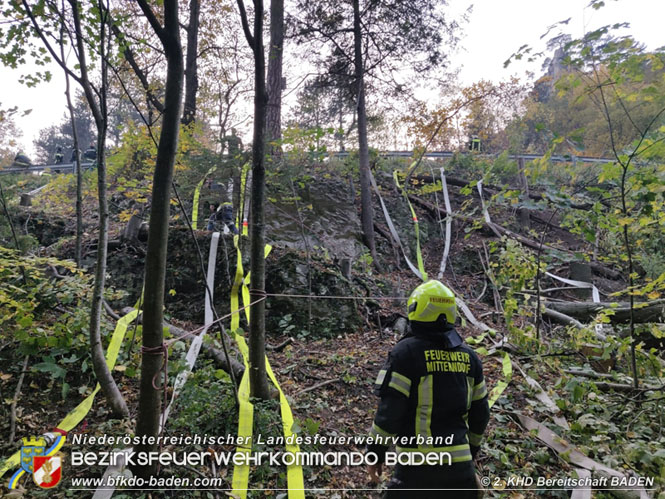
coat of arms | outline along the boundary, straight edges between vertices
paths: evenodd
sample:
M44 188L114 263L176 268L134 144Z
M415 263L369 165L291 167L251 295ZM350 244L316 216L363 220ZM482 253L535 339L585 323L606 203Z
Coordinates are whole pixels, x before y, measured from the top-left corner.
M46 445L45 439L41 437L35 438L34 436L29 438L22 438L23 444L20 455L21 463L21 468L28 473L33 473L33 458L36 457L45 455Z

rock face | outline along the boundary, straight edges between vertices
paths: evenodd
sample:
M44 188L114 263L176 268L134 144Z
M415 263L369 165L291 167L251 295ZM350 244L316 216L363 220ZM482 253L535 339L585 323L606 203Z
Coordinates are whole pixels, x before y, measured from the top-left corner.
M308 335L312 337L328 337L346 333L358 327L361 321L358 301L345 299L316 299L279 297L268 297L266 308L267 333L283 333ZM309 277L311 272L311 294L318 296L347 296L359 294L353 288L353 284L332 267L317 259L312 261L307 265L303 255L293 251L284 250L276 252L268 261L266 276L266 292L276 294L309 295Z
M269 336L280 333L303 334L315 337L343 334L352 330L360 324L361 318L353 300L311 300L311 323L309 300L300 298L269 297L267 302L266 331ZM166 280L165 308L168 316L199 324L203 323L205 288L196 247L187 229L175 227L170 230ZM309 294L308 269L311 269L312 293L318 295L348 295L352 293L352 284L346 280L331 262L324 262L319 258L314 258L308 268L305 254L297 250L275 247L267 259L266 278L266 292L281 294ZM114 305L119 308L138 299L142 282L144 258L131 246L125 246L109 254L109 285L128 291L131 295ZM231 236L222 236L218 248L214 295L213 302L220 316L230 313L230 293L236 269L237 254ZM196 235L206 270L211 236L208 231L196 231ZM246 328L244 311L241 316L241 327ZM244 266L247 273L249 266L245 260ZM223 323L228 326L228 319ZM244 258L249 254L245 251Z
M365 251L361 241L360 224L355 206L345 183L331 180L322 180L318 179L295 186L298 197L297 206L291 189L268 193L271 202L266 204L266 238L273 245L305 251L317 252L338 258L349 258L354 259Z

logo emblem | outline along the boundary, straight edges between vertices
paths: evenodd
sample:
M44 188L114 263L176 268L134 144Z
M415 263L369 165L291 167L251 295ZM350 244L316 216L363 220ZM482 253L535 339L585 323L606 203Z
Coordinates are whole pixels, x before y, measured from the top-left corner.
M20 456L21 462L21 468L28 473L33 473L34 468L33 465L33 458L45 455L46 445L45 439L40 437L39 438L31 437L22 439L23 443Z
M34 465L33 480L40 488L51 488L55 486L60 482L62 475L62 456L58 454L54 456L42 456L34 457Z
M63 455L58 452L65 443L65 436L54 433L47 433L40 437L31 437L22 439L23 444L20 451L10 458L12 462L20 465L19 469L13 474L9 481L8 486L10 490L18 488L20 479L27 473L32 475L36 484L43 488L51 488L55 486L61 481L62 473Z

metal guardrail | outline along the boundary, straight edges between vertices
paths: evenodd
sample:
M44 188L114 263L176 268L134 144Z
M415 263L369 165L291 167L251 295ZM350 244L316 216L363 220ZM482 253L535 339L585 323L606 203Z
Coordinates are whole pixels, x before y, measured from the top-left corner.
M13 174L36 173L48 170L52 173L71 173L75 171L73 163L63 163L61 164L35 165L24 167L13 167L0 170L0 174ZM609 158L601 158L586 156L562 155L556 155L549 158L550 161L559 162L605 163L614 161ZM461 153L449 151L433 151L425 153L424 158L450 158ZM379 154L384 157L409 158L414 156L413 151L384 151ZM509 159L522 159L526 161L531 161L539 159L544 155L534 154L519 154L517 155L509 155ZM347 151L342 152L333 152L328 155L340 158L348 157L350 153ZM81 165L84 170L91 168L94 162L84 162ZM493 154L481 154L473 153L481 157L492 158L498 156Z
M550 161L559 162L603 163L612 162L614 159L606 158L601 158L586 156L562 155L550 156ZM458 152L446 151L434 151L430 152L426 152L424 158L451 158L457 154L461 154ZM397 157L410 158L414 156L414 151L385 151L378 153L382 156L387 157ZM542 158L544 155L536 154L519 154L517 155L509 155L509 159L523 159L527 161L531 161ZM350 153L347 151L342 152L335 152L330 155L336 157L348 157ZM492 158L497 157L497 154L473 154L483 157Z
M59 163L61 164L34 165L23 167L17 166L1 169L0 174L17 174L36 173L43 172L50 169L50 173L71 173L75 171L75 163ZM82 162L81 166L83 170L90 169L95 162Z

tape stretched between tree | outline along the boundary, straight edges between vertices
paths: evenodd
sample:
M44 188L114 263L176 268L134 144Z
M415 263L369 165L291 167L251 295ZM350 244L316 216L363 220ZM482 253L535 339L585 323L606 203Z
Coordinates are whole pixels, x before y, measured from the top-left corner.
M423 279L421 272L413 264L408 257L393 223L389 213L381 195L375 180L371 171L370 170L369 175L371 184L380 202L384 216L390 232L392 236L397 243L401 250L407 264L410 269L418 278Z
M422 280L426 282L428 278L427 274L424 268L420 243L419 230L419 221L416 213L408 197L408 194L406 190L406 186L401 187L398 180L397 172L396 169L393 173L393 177L397 188L401 190L404 198L406 201L411 213L414 225L414 229L416 240L416 252L418 267ZM415 164L415 161L412 166L412 168Z
M198 222L199 201L200 195L200 191L207 177L217 170L217 166L212 166L208 171L204 177L199 181L195 189L193 199L191 223L192 229L197 230Z

